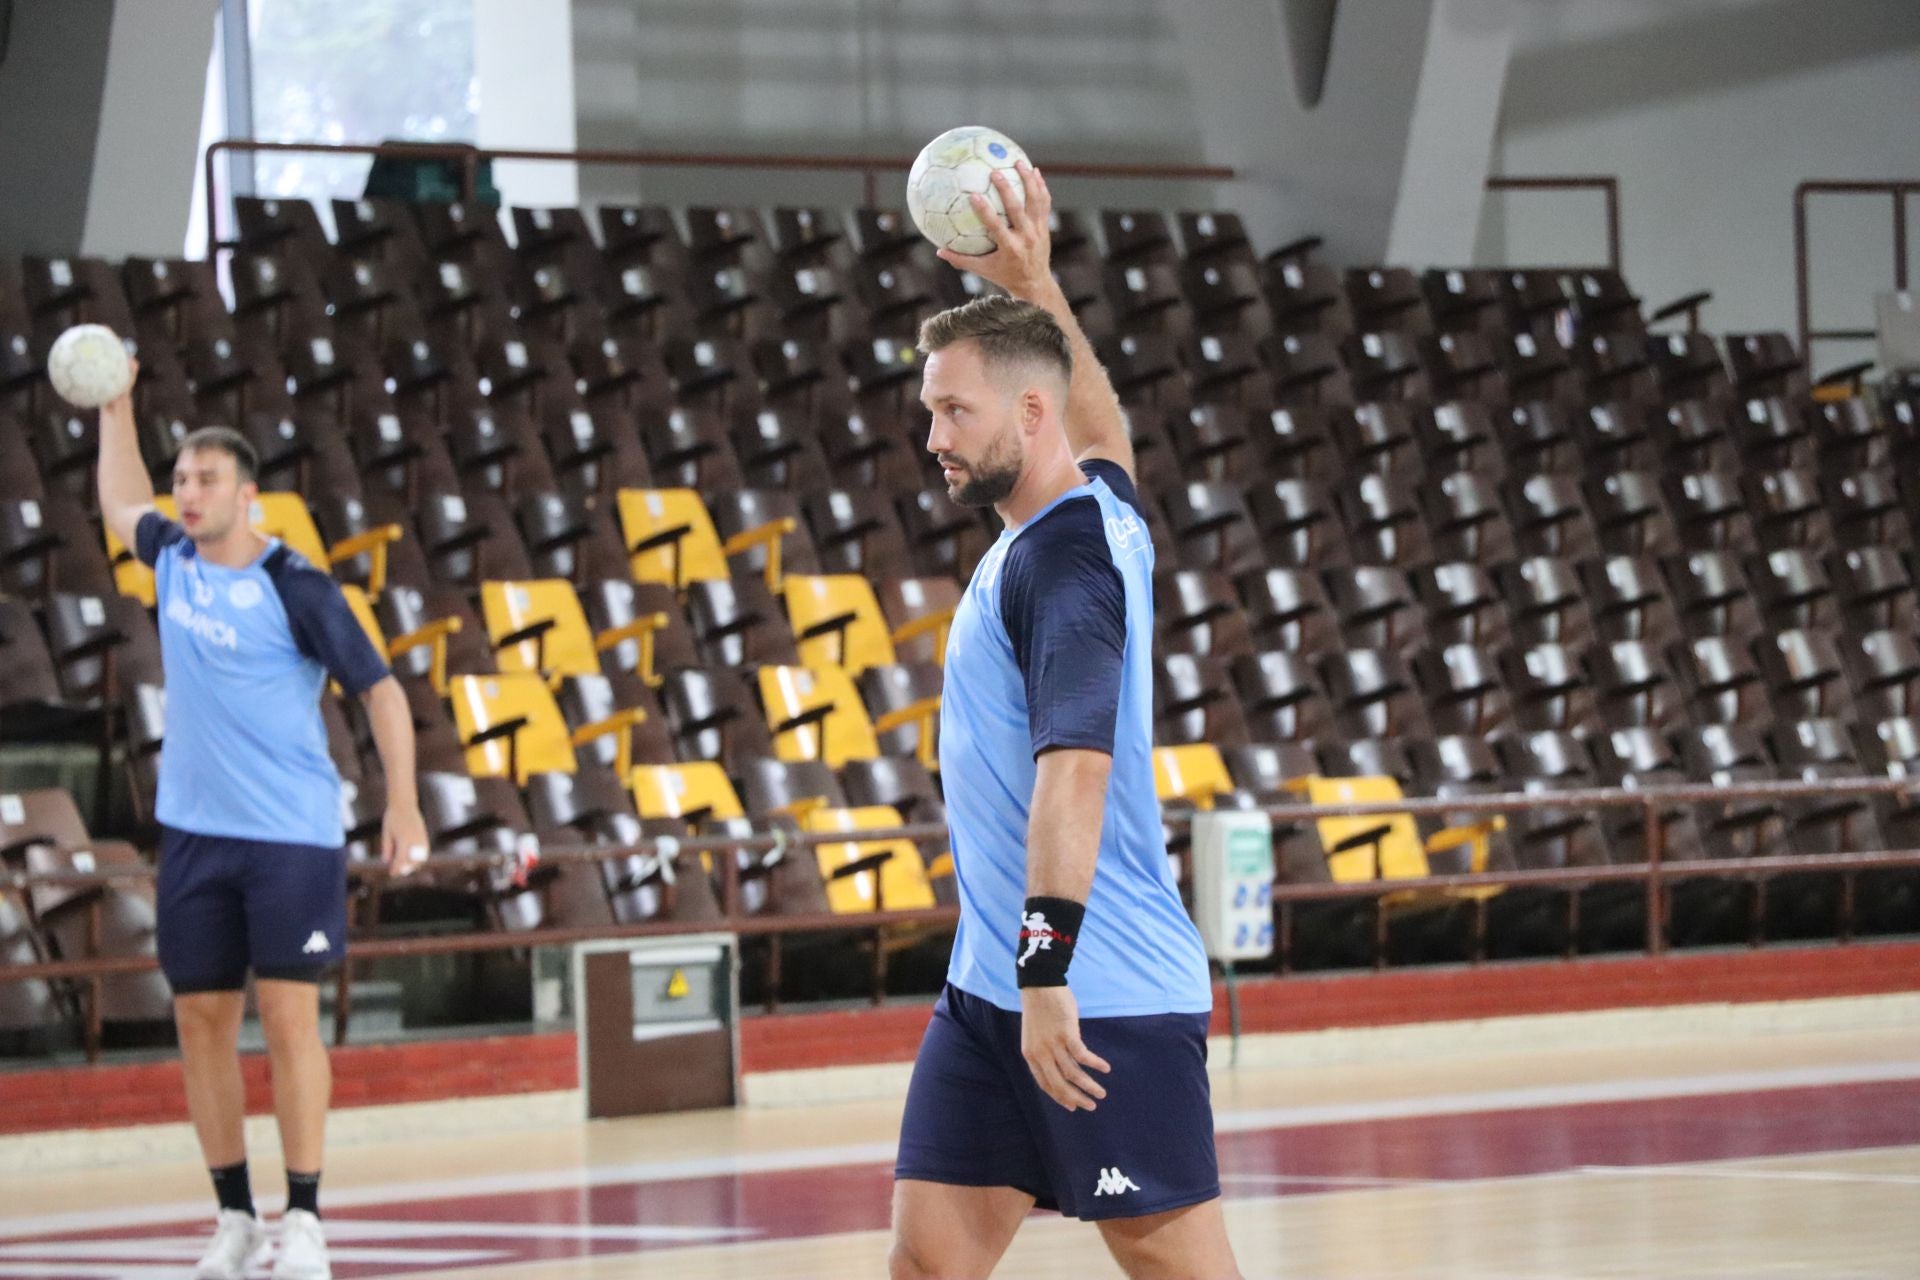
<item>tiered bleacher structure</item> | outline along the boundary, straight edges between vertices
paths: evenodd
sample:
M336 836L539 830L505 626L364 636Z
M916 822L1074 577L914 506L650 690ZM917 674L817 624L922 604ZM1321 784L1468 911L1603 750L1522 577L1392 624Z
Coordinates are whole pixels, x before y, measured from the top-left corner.
M102 533L93 504L97 422L55 401L40 362L62 328L94 320L138 339L140 442L163 496L179 439L204 423L241 429L263 459L259 525L333 573L407 690L419 736L422 802L438 852L514 850L525 837L608 846L603 862L550 865L534 875L449 875L359 898L361 929L445 916L508 931L718 915L715 858L632 853L652 837L792 830L856 833L943 820L935 745L946 624L998 521L950 502L925 447L914 338L919 321L985 287L941 265L899 212L628 207L511 210L511 238L491 207L336 200L331 240L308 202L240 199L237 244L223 265L177 260L0 260L0 737L99 741L146 845L166 714L148 571ZM1262 257L1232 213L1059 212L1055 269L1129 409L1157 555L1156 720L1163 801L1181 807L1897 773L1920 761L1920 615L1911 532L1920 514L1917 406L1811 381L1783 334L1709 336L1692 325L1650 333L1640 300L1613 271L1334 269L1302 243ZM1305 882L1640 861L1640 811L1539 809L1503 820L1330 819L1281 827L1283 876ZM745 911L844 914L953 902L945 842L856 841L738 862ZM1673 860L1916 847L1920 808L1858 797L1799 804L1698 803L1664 813L1665 856ZM151 893L129 882L0 895L0 964L151 950ZM1731 880L1675 889L1676 942L1832 932L1834 887L1811 877L1754 891ZM84 870L143 855L92 833L64 792L0 794L0 855L9 871ZM1493 904L1496 954L1635 943L1634 894L1596 897L1573 923L1519 891ZM374 856L382 777L357 704L330 693L325 708L355 858ZM0 982L0 1035L58 1026L81 1007L60 981ZM1913 875L1860 883L1858 927L1907 931L1920 924ZM165 1020L165 986L149 971L105 978L104 1020ZM1340 906L1298 925L1303 957L1351 961L1352 910ZM1451 955L1445 916L1409 904L1411 954Z

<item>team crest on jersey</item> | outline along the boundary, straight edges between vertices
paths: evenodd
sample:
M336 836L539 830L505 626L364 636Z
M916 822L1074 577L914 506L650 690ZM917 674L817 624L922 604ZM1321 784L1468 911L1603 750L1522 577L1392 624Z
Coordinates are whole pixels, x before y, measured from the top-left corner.
M1151 546L1151 539L1144 522L1136 515L1129 514L1122 517L1117 515L1106 519L1106 529L1110 544L1121 557L1141 552Z
M258 605L264 597L263 589L258 582L250 578L244 578L235 582L228 588L228 602L237 609L250 609Z

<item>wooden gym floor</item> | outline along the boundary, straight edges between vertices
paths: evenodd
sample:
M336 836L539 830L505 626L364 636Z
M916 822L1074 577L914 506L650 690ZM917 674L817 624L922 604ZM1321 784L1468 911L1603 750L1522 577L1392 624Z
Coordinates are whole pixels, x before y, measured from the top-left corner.
M1247 1277L1405 1278L1696 1277L1916 1277L1920 1263L1920 1028L1683 1039L1548 1052L1476 1052L1471 1027L1445 1056L1361 1064L1216 1070L1215 1093L1228 1221ZM607 1280L614 1277L852 1277L884 1275L891 1152L899 1101L826 1104L530 1128L512 1124L513 1098L473 1102L472 1136L353 1143L332 1152L323 1192L337 1276L447 1280ZM0 1168L0 1276L56 1280L148 1280L186 1276L210 1220L210 1194L196 1161L24 1174ZM1092 1227L1036 1214L1002 1264L1003 1277L1115 1275ZM254 1151L255 1186L269 1209L282 1185L274 1151Z

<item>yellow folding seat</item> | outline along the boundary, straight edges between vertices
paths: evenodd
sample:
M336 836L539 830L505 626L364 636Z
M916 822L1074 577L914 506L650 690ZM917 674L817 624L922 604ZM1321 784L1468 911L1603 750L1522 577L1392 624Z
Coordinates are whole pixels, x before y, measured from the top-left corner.
M793 519L784 517L739 533L722 542L699 494L691 489L621 489L616 497L624 541L630 555L630 573L635 581L667 584L680 591L690 581L723 580L730 576L729 558L763 545L767 553L764 573L770 590L777 592L782 582L781 539L796 528Z
M263 534L280 540L317 567L328 570L340 562L370 554L374 566L368 583L376 597L385 584L387 546L403 535L400 525L379 526L329 547L322 540L304 500L298 493L260 493L251 512L251 524ZM155 602L154 573L108 529L105 533L105 544L119 593L135 597L151 608ZM156 495L155 508L170 521L178 518L178 506L170 495Z
M646 614L622 626L596 634L591 629L573 584L561 579L512 582L487 580L481 587L482 613L502 671L534 671L551 677L600 674L599 654L632 639L641 642L640 674L653 684L653 635L669 621L664 613Z
M937 903L920 852L909 839L820 844L814 848L831 910L837 914L859 914L879 909L902 910L932 907ZM845 809L813 808L800 815L802 830L822 833L893 829L905 825L897 810L889 806L871 806Z
M1153 758L1157 796L1163 803L1170 800L1184 801L1201 810L1211 810L1218 795L1234 791L1234 785L1224 761L1216 747L1203 743L1154 749Z
M534 673L505 673L496 675L458 676L449 681L448 694L462 743L466 746L469 772L475 776L509 777L522 786L533 773L576 771L575 747L614 733L620 754L616 766L624 773L629 763L630 729L645 717L639 709L626 709L570 732L546 680Z
M632 767L628 775L636 808L642 818L680 818L697 827L705 821L743 818L745 814L737 793L723 768L715 762L704 761L669 765L644 765Z
M786 604L801 663L810 666L838 665L854 676L869 667L890 664L896 660L894 641L868 579L858 575L789 575L785 585ZM931 627L938 624L917 620L903 628L918 636L921 626Z
M1387 813L1321 818L1313 824L1333 881L1344 882L1422 878L1431 874L1428 854L1471 844L1471 866L1476 872L1486 870L1490 834L1505 827L1504 817L1494 816L1483 822L1444 828L1423 840L1410 813ZM1396 802L1405 798L1399 781L1389 776L1327 777L1311 775L1286 781L1284 787L1316 805ZM1410 893L1389 896L1382 901L1392 909L1423 906L1458 897L1490 896L1488 892L1469 890L1459 894L1421 895Z
M785 761L819 760L836 769L848 760L877 758L880 749L875 728L849 674L838 667L768 666L759 669L758 678L767 724L773 736L776 756Z

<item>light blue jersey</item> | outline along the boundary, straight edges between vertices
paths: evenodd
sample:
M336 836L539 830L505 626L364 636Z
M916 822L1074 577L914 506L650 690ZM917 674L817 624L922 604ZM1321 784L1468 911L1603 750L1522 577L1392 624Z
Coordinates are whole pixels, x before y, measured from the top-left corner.
M151 511L140 519L135 542L138 556L153 567L167 697L166 727L159 772L156 818L166 827L193 834L334 847L343 844L339 778L331 760L318 701L329 674L356 696L388 674L386 664L356 621L333 579L275 540L257 560L239 569L206 562L178 525Z
M951 984L1008 1011L1020 1009L1014 950L1026 895L1027 829L1038 755L1052 748L1088 748L1113 755L1095 875L1068 980L1083 1018L1205 1012L1211 1009L1211 982L1200 936L1182 904L1166 853L1152 762L1152 545L1133 484L1123 469L1108 461L1083 464L1090 482L1065 494L1018 529L1006 530L978 565L953 622L946 652L939 754L962 910L949 973Z

